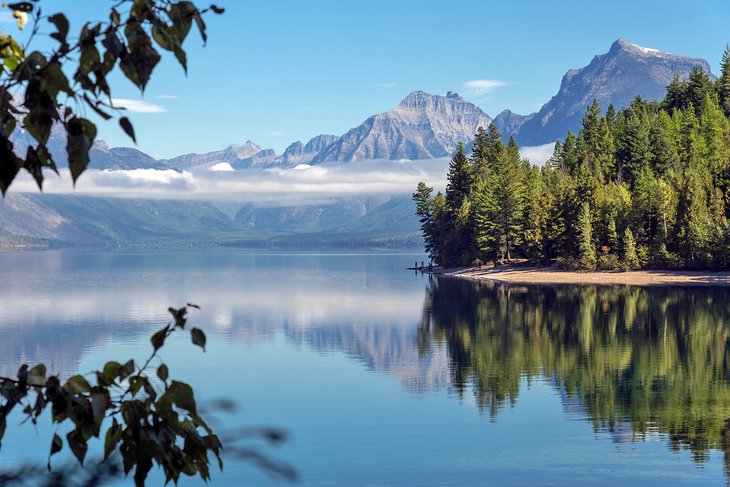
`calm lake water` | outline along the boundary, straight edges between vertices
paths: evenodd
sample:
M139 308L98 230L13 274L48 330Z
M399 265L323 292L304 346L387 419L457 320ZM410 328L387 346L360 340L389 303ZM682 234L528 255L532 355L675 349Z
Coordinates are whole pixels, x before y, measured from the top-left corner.
M161 353L173 377L190 382L202 404L226 397L238 406L233 413L214 412L214 427L219 433L245 426L275 426L290 432L289 440L277 448L254 442L260 451L297 469L302 486L660 485L722 485L730 468L730 290L719 288L640 288L583 286L516 286L432 278L404 270L423 255L213 252L121 252L85 253L64 251L0 253L0 269L5 280L0 292L0 375L14 375L20 363L45 363L54 374L88 373L109 360L144 359L150 352L149 336L169 321L166 308L192 302L203 307L189 321L209 334L206 354L183 337L169 342ZM46 423L20 426L18 416L9 426L0 454L0 470L26 460L45 464L53 429ZM214 472L212 486L285 485L247 463L227 457L224 473ZM101 453L101 444L92 444L90 452ZM162 484L156 476L149 485Z

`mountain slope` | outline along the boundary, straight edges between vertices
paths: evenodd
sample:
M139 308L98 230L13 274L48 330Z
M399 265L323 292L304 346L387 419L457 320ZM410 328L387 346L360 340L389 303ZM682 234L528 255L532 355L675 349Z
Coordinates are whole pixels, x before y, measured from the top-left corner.
M350 130L313 159L313 163L332 161L343 162L357 160L382 159L396 160L403 159L429 159L448 156L455 151L458 142L466 143L470 141L479 126L488 126L492 119L475 105L465 100L455 93L450 92L445 96L431 95L418 90L410 94L394 109L368 118L363 124Z
M534 117L522 124L516 136L517 141L520 145L531 146L548 143L565 137L568 130L577 131L586 108L595 98L604 110L612 103L618 110L629 105L632 99L639 95L646 99L662 99L666 92L666 87L677 73L685 79L694 65L699 65L705 72L710 73L710 66L706 60L675 55L635 45L620 38L611 47L608 53L595 56L589 65L579 69L569 70L563 77L559 91Z
M523 125L535 117L536 113L528 115L520 115L515 113L508 109L505 109L494 118L493 122L499 131L501 133L507 138L511 135L517 134Z
M337 141L340 137L333 135L323 134L314 137L304 144L300 141L296 141L289 146L287 148L280 157L278 161L283 167L292 167L301 164L310 162L321 152L328 146Z
M232 145L222 150L203 153L199 154L195 153L178 156L171 159L159 161L176 170L189 170L200 166L209 167L219 163L226 163L233 164L240 160L251 157L262 151L261 147L249 140L242 145Z

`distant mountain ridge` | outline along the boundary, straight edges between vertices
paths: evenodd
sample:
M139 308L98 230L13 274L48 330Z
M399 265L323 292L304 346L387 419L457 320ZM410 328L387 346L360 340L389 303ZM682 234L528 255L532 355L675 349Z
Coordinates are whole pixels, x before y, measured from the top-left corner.
M603 111L612 103L617 110L627 107L637 95L650 100L660 100L666 95L666 87L677 74L686 79L694 66L699 66L707 73L711 75L710 64L703 59L680 56L633 44L623 39L617 39L606 54L597 55L586 67L568 70L562 80L559 92L537 112L521 122L512 126L504 133L514 135L519 145L532 146L548 143L564 138L569 130L577 131L587 106L596 98Z

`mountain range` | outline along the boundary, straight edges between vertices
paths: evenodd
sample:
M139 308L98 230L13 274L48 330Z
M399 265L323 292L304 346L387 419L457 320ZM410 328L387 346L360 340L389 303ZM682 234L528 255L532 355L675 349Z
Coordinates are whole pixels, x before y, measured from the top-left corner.
M317 135L307 142L295 141L279 156L273 149L263 148L251 141L206 153L181 155L170 159L158 160L133 148L110 148L101 140L92 149L90 168L105 169L169 168L179 171L213 167L219 164L230 165L230 169L269 168L274 167L289 168L301 164L339 163L367 160L418 160L445 157L453 154L459 141L467 145L479 126L487 127L492 121L505 137L513 136L521 146L534 146L553 142L566 136L569 129L577 133L586 108L595 98L604 111L611 103L617 109L625 108L637 95L650 100L663 98L667 86L676 74L685 79L695 65L711 75L709 63L702 59L680 56L633 44L623 39L617 39L606 54L597 55L586 67L568 70L563 77L559 91L536 113L524 115L505 110L493 118L472 103L452 91L443 96L413 91L391 110L368 117L363 123L341 135ZM61 166L65 165L65 135L55 129L48 144ZM12 138L22 152L32 140L27 133L17 130Z
M280 155L251 141L214 151L158 160L134 148L110 148L101 140L92 147L90 168L107 170L170 169L177 171L218 170L282 169L320 165L341 166L357 161L380 160L421 160L450 157L459 142L468 144L478 127L494 123L505 137L514 136L521 147L540 145L564 138L568 130L578 131L586 107L595 99L604 109L611 103L618 109L626 107L637 94L647 99L661 99L666 86L676 74L685 79L695 65L710 74L710 66L705 60L675 55L644 47L620 39L614 42L607 53L595 56L586 67L569 70L563 77L559 91L537 113L522 115L506 110L492 118L477 106L451 91L444 96L413 91L391 110L371 116L342 135L318 135L306 142L295 141ZM417 245L418 224L406 194L393 199L344 197L326 204L278 207L230 203L223 212L222 203L190 202L171 202L51 195L19 195L6 199L0 207L0 240L21 237L52 244L128 244L137 240L156 241L166 235L175 241L204 240L229 235L235 240L255 240L261 236L281 242L296 235L327 235L330 242L361 240L408 241ZM66 165L65 134L55 126L48 145L60 166ZM28 133L18 129L12 137L17 149L22 152L33 140ZM401 237L393 237L392 221L402 226Z

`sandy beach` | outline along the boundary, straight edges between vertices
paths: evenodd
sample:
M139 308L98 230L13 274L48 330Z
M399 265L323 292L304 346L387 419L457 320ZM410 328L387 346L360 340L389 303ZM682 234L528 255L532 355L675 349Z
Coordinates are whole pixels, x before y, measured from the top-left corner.
M504 282L530 284L611 284L645 286L725 286L730 285L730 271L691 271L649 270L622 272L609 271L585 272L567 271L552 267L540 268L517 266L505 266L497 269L487 268L479 270L475 267L442 270L440 274L476 280L491 280Z

